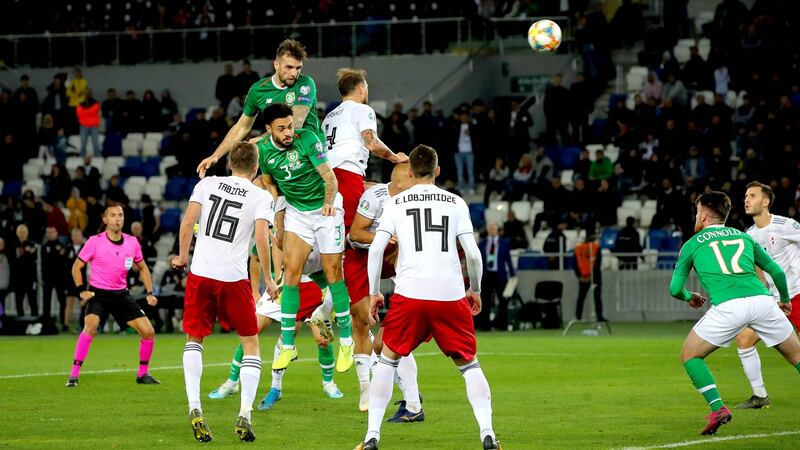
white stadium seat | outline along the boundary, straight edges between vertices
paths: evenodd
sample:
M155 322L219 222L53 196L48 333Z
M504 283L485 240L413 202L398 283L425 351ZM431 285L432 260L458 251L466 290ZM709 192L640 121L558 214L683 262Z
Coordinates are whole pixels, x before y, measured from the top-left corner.
M638 200L634 199L623 200L621 207L627 209L639 209L642 207L642 203Z
M149 195L151 197L152 201L157 202L163 200L164 186L156 183L148 183L144 189L144 193Z
M126 140L134 141L138 141L140 142L145 140L144 135L143 133L128 133L125 137Z
M125 138L122 143L122 152L123 156L139 156L142 147L143 141L141 140L133 140Z
M149 156L158 156L160 147L160 141L149 140L145 140L142 144L142 155L146 157Z
M531 203L526 201L516 201L511 204L511 209L515 214L518 220L524 222L528 222L530 219L531 207Z
M139 201L143 192L144 186L145 185L126 183L124 190L125 193L131 201Z
M561 183L565 188L570 189L574 184L573 179L574 171L572 170L563 170L561 173Z
M148 132L145 136L145 140L154 141L159 142L160 143L164 136L163 133L159 132Z

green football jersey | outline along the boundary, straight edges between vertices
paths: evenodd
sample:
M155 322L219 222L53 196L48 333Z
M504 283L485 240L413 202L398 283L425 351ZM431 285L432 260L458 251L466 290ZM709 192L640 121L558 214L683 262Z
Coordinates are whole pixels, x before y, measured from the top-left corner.
M312 211L322 207L325 199L325 183L316 168L320 165L328 161L324 150L320 141L312 131L303 129L297 130L292 146L288 149L282 149L275 146L270 137L266 137L258 143L259 157L259 166L262 172L271 175L278 187L285 197L288 204L301 211Z
M756 266L766 270L779 269L763 248L759 245L747 234L736 229L721 226L709 226L697 233L682 246L674 273L670 289L672 294L682 300L688 301L687 293L683 286L693 266L699 281L707 293L713 306L732 299L763 295L771 296L770 292L758 277L756 271Z
M309 76L301 74L293 86L280 88L273 83L272 76L264 78L253 84L249 90L243 106L243 114L249 117L253 117L272 103L285 103L291 106L309 106L309 111L302 128L314 132L321 141L325 140L317 113L317 90L314 80Z

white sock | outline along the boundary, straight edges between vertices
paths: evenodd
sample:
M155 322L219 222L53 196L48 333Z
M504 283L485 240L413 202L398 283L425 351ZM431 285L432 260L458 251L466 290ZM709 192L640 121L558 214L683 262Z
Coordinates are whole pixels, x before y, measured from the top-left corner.
M366 354L355 354L354 356L356 373L361 388L369 387L370 381L370 356Z
M271 387L278 390L282 390L282 379L284 375L286 369L280 369L278 370L272 370L272 380ZM274 348L274 359L277 359L281 351L283 342L280 336L279 337Z
M470 363L458 367L464 377L466 384L467 395L478 423L480 431L480 437L482 441L486 436L490 436L495 440L495 436L492 425L492 417L491 394L489 385L476 358Z
M240 411L239 415L250 421L250 414L257 390L261 372L261 360L259 356L255 355L245 355L242 360L242 364L240 373L241 387L241 396Z
M379 364L375 369L370 388L370 395L368 417L368 431L364 440L366 442L373 438L379 440L381 427L386 408L391 400L393 386L392 381L399 362L398 360L391 360L382 355L379 358Z
M200 393L200 383L203 369L202 358L202 352L203 348L202 344L193 342L188 342L185 346L183 357L183 363L186 391L190 412L194 409L201 410Z
M417 365L412 353L407 356L400 359L396 374L399 381L398 386L403 392L406 403L406 409L413 413L417 413L421 411L421 403L419 398L419 394L417 380Z
M320 307L323 314L327 321L330 319L333 309L333 300L332 295L329 288L324 290L323 301Z
M765 388L761 371L761 362L760 357L755 347L751 347L747 349L738 349L739 356L745 373L750 383L753 390L753 394L759 397L767 397L767 392Z
M340 336L339 341L340 346L349 346L353 345L354 342L351 336L346 338L341 337Z

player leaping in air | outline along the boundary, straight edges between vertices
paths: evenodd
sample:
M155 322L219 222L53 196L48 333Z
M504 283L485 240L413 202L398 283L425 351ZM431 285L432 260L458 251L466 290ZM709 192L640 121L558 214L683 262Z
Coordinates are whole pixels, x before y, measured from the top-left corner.
M476 341L472 317L482 309L479 291L482 266L480 252L473 236L473 229L466 203L459 197L435 186L435 178L439 173L436 150L420 144L409 155L412 187L387 202L369 252L368 269L371 313L375 314L384 299L379 291L385 247L396 234L398 250L394 293L389 310L383 324L383 349L373 375L370 391L367 435L355 449L362 450L377 449L385 410L391 397L393 380L401 357L407 356L422 343L433 337L444 354L452 358L465 380L467 395L478 423L484 449L500 449L493 430L490 388L476 357ZM465 252L471 288L465 292L456 240L460 243Z
M747 234L724 225L732 206L730 200L723 192L712 191L701 195L696 202L696 234L682 246L670 286L670 295L698 309L707 300L698 293L688 291L684 286L692 267L714 306L695 325L683 345L681 357L685 369L699 393L703 395L712 410L702 434L715 434L718 428L731 420L731 413L724 403L704 359L720 347L728 346L745 327L751 328L768 347L775 347L800 373L800 342L786 316L792 309L784 272L769 256L755 240ZM776 303L757 275L757 267L770 274L780 295L780 302Z

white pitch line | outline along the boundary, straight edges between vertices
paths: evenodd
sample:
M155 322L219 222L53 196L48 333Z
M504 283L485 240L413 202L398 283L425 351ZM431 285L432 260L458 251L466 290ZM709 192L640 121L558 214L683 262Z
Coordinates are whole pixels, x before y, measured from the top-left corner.
M653 449L676 448L707 444L728 441L733 441L753 439L757 439L775 437L796 435L800 435L800 430L794 430L792 431L787 431L771 433L763 433L743 435L725 436L721 436L704 439L692 440L675 443L643 447L626 447L621 450L646 450Z

